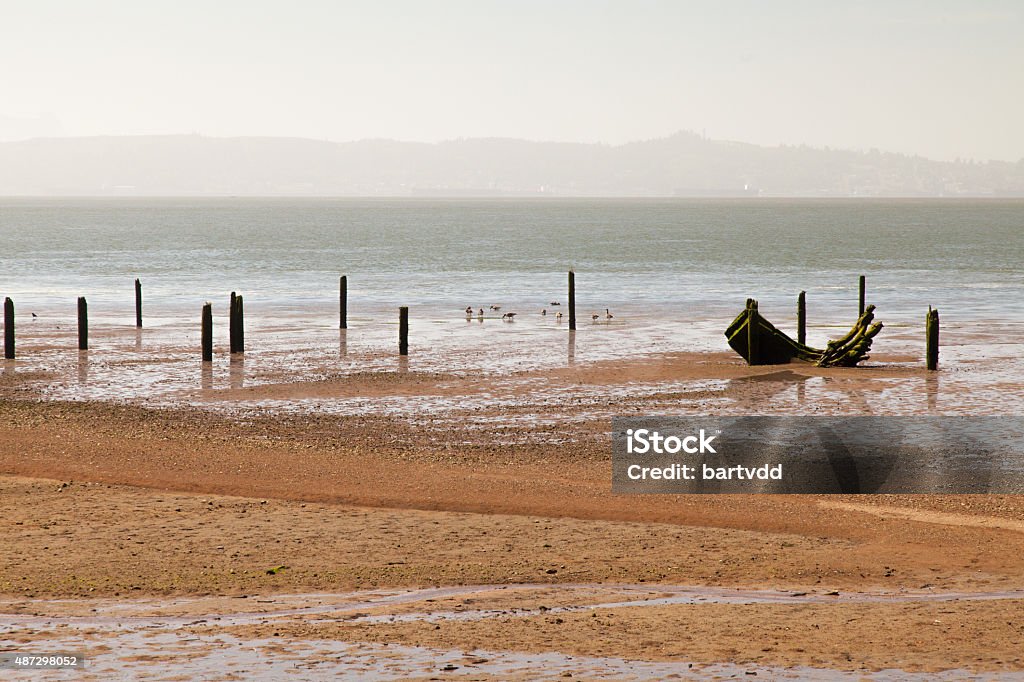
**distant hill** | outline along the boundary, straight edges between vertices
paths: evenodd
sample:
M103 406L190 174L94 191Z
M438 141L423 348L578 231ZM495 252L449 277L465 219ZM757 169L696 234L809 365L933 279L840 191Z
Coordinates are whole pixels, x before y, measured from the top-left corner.
M880 152L859 152L787 146L774 147L710 140L692 133L678 133L669 137L619 145L537 142L499 138L461 139L432 144L378 140L338 143L306 139L261 137L213 138L196 135L52 138L0 143L0 195L190 196L194 195L289 196L937 196L1024 196L1024 162L937 162L920 157Z

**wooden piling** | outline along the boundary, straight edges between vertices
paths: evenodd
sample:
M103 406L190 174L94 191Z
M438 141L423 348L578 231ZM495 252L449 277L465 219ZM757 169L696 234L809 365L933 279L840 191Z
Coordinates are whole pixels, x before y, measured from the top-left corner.
M244 302L242 296L232 292L231 294L229 316L229 343L230 353L244 353Z
M78 297L78 346L79 350L88 350L88 324L87 303L85 297Z
M934 371L938 369L939 349L939 314L937 309L930 308L926 316L926 362L927 370Z
M798 341L801 345L806 343L806 291L801 291L798 296L797 311L797 329Z
M748 365L756 365L760 364L759 349L759 340L758 325L759 315L755 301L748 304L748 312L747 327Z
M203 362L211 362L213 358L213 329L212 304L208 302L202 307L201 330L201 335L202 357Z
M14 305L11 298L6 297L4 303L4 357L7 359L15 359L15 320Z
M135 282L135 300L136 322L136 327L140 329L143 325L142 320L142 289L140 280L136 277Z
M236 297L236 340L237 344L235 352L239 354L244 354L245 344L244 319L244 298L241 294Z
M340 329L347 329L347 276L344 275L340 277L339 286L339 307Z
M859 304L858 319L864 314L866 306L866 279L864 275L860 275L859 280Z
M408 307L402 306L399 310L400 314L399 327L399 350L401 356L408 356L408 329L409 325L408 320Z
M575 331L576 327L575 288L575 284L574 271L571 269L568 274L568 294L569 316L569 329Z
M230 295L229 312L229 353L233 354L236 352L237 344L237 331L235 318L236 314L237 298L236 292L232 291Z

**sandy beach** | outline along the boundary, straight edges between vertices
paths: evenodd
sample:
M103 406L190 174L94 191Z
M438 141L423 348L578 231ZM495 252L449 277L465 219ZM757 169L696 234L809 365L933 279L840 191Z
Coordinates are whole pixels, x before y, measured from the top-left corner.
M1023 674L1024 505L1014 496L613 495L609 483L608 413L752 411L773 401L800 407L799 390L827 392L837 404L868 412L877 395L895 390L919 391L928 379L911 357L882 357L865 368L824 370L804 365L749 367L726 353L675 353L489 376L463 376L403 369L192 391L175 407L147 408L127 403L39 400L39 387L53 377L20 368L2 374L0 587L5 638L18 645L84 652L100 666L84 673L102 678L102 670L152 671L153 662L171 657L155 632L200 644L189 655L246 679L258 666L229 652L266 647L273 660L316 662L317 673L389 664L378 676L446 675L466 679L695 675L810 675L807 670L889 675L891 670ZM437 411L346 416L311 410L283 412L239 405L325 402L349 396L443 403ZM343 650L352 656L348 669L329 653ZM410 648L381 658L382 646Z

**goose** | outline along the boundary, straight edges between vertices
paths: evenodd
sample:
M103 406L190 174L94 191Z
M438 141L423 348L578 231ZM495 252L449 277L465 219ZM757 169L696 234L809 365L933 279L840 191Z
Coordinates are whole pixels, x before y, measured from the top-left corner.
M501 306L499 305L490 305L490 310L495 311L499 311L501 308Z
M471 306L467 306L466 310L465 308L465 314L466 312L467 316L472 315L473 312L473 308Z
M606 308L606 316L605 314L606 319L610 320L614 317L610 312L608 308Z
M502 319L508 321L513 321L514 317L516 316L516 312L507 312L502 315Z
M546 309L542 309L541 314L542 316L546 316L547 312Z
M592 320L596 322L599 318L599 315L595 313L593 314L592 315Z
M551 306L560 306L560 302L554 301L553 301L548 304Z
M484 312L483 308L480 308L478 312L478 317L483 318L484 316Z

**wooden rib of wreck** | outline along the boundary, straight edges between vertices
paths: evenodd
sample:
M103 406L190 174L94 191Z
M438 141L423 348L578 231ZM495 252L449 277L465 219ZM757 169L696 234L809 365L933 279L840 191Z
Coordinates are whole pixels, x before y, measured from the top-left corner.
M759 315L756 299L748 299L745 308L730 325L725 332L729 345L751 365L786 364L795 359L812 363L821 367L851 367L869 358L868 354L873 339L883 327L882 323L873 322L875 306L869 305L848 333L840 339L829 341L825 349L819 349L797 342Z

